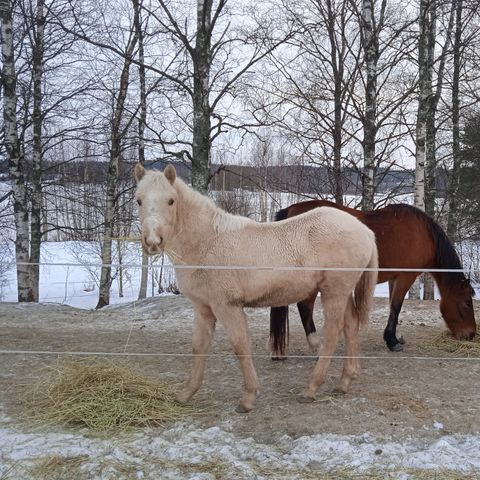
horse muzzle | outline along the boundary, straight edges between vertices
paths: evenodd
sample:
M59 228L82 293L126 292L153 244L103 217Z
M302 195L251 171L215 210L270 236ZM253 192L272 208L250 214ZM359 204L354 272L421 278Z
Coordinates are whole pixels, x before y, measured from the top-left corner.
M162 236L154 237L146 235L142 237L142 241L143 247L146 253L152 255L158 254L162 252L164 247L164 240Z
M476 334L476 333L474 330L473 332L465 333L459 333L455 335L454 335L457 340L466 341L473 341Z

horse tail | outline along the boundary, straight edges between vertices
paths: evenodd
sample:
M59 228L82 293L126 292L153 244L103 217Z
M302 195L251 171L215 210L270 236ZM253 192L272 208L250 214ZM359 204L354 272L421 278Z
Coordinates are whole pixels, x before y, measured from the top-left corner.
M289 325L288 306L283 306L281 307L272 307L270 313L270 329L269 346L274 358L280 358L285 356L286 348L288 344L289 330ZM289 211L288 207L275 212L274 220L277 221L284 220L288 218Z
M270 335L269 344L273 358L280 358L285 357L286 349L288 344L289 332L289 317L288 313L289 311L288 306L283 306L281 307L272 307L270 313Z
M360 325L366 325L373 303L373 296L377 281L378 274L377 270L369 271L371 270L363 272L358 283L357 284L354 291L355 304L359 320ZM378 252L374 236L372 232L372 252L370 260L367 266L370 269L378 269Z

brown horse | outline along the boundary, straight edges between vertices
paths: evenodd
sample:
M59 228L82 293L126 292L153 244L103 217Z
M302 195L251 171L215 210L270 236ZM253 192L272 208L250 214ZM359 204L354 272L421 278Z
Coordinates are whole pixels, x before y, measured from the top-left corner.
M413 272L391 271L380 271L378 275L378 283L389 282L390 305L390 313L384 333L384 340L391 351L401 351L403 340L396 337L398 318L406 293L422 270L437 269L462 269L461 263L453 246L440 226L420 209L404 204L395 204L374 211L364 212L323 200L313 200L294 204L277 212L275 220L279 221L298 215L315 208L328 206L337 208L349 213L357 218L375 233L379 256L379 268L419 269ZM457 339L472 339L476 332L476 326L472 302L473 289L469 281L462 272L431 272L441 294L440 311L448 327ZM285 356L288 315L288 306L272 308L270 326L270 345L273 359L281 359ZM317 344L316 331L312 315L317 293L312 291L312 295L297 304L308 341L313 348Z

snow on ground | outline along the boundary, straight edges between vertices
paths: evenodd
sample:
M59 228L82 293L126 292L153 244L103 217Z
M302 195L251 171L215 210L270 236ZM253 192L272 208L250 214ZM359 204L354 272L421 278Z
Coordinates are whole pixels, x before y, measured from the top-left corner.
M108 439L89 438L80 433L22 433L12 428L0 428L0 477L13 467L9 477L13 479L29 478L27 472L38 460L51 456L70 458L84 456L82 470L90 479L122 478L122 467L134 468L136 478L189 479L213 479L218 477L205 471L207 466L221 466L225 478L303 478L308 473L321 473L347 470L356 474L383 473L391 478L414 478L411 469L453 471L463 474L473 474L480 471L480 439L474 436L445 435L432 442L420 442L412 437L401 442L386 438L374 437L367 433L361 436L345 436L329 434L305 436L294 439L286 435L279 435L274 442L268 444L256 442L253 438L240 438L226 424L201 430L191 425L179 424L158 434L153 430L124 434ZM161 476L158 470L158 465L162 465Z
M98 301L98 280L100 276L100 259L94 242L72 242L46 242L42 244L40 276L40 301L65 304L79 308L91 309L95 307ZM140 280L141 253L139 244L129 243L123 254L123 262L125 266L123 270L123 296L119 297L119 276L114 277L111 290L111 304L118 304L127 303L137 299L138 295ZM17 294L16 273L13 265L6 274L5 281L0 283L0 301L17 301ZM160 270L161 260L150 271L148 287L148 296L158 295L156 286L157 280L152 284L152 273L158 277ZM169 263L165 260L162 285L165 289L173 280L173 270L169 267ZM114 263L118 262L115 257Z

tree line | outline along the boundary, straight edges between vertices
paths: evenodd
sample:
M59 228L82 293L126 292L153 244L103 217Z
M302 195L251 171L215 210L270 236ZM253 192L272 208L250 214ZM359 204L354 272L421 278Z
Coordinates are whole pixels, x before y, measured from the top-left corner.
M355 178L364 211L405 192L405 188L392 188L387 196L379 195L392 178L402 177L414 191L414 204L442 222L453 241L478 237L480 229L478 183L480 114L478 105L480 23L479 2L474 0L311 0L262 2L221 0L106 0L98 3L85 0L0 0L2 142L0 153L7 163L6 175L12 189L0 193L0 217L6 237L14 241L19 301L38 301L40 245L51 231L68 227L89 238L83 224L63 225L64 220L46 221L46 209L61 202L60 197L78 197L78 193L67 191L68 171L84 173L82 195L91 204L90 221L101 234L101 272L98 308L108 304L111 281L112 241L125 223L132 190L131 164L173 161L186 166L193 187L204 193L235 176L245 189L250 181L258 191L299 189L308 194L326 195L343 204ZM272 174L275 168L295 166L303 183ZM246 173L250 164L265 173L254 180ZM102 189L86 189L101 178Z

